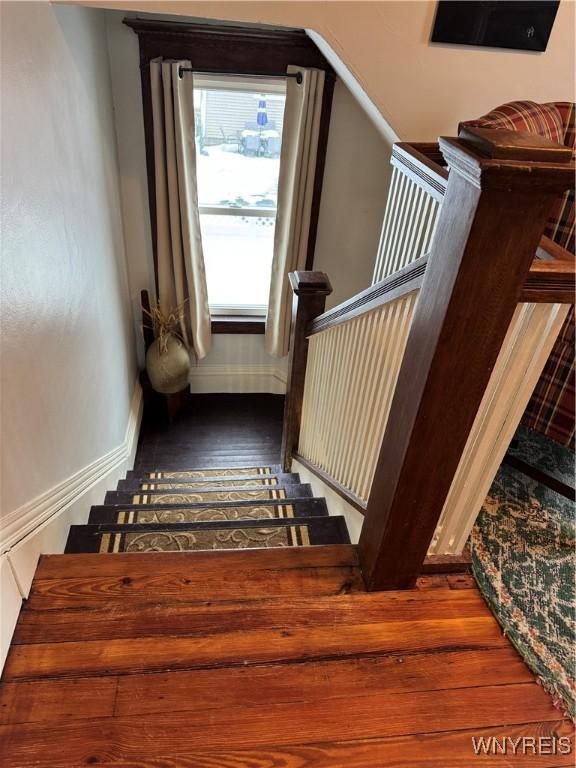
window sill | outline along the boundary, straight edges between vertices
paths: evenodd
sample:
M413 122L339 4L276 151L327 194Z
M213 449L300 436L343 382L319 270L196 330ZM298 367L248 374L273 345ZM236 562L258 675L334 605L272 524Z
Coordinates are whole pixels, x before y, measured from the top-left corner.
M261 316L235 315L213 315L211 319L211 330L213 334L264 334L265 330L265 318Z

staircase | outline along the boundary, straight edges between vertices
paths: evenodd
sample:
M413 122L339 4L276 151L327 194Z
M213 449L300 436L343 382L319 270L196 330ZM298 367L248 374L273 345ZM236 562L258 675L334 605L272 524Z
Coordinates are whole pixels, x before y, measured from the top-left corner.
M313 497L310 485L300 483L299 475L282 473L279 465L248 466L246 462L243 466L194 468L129 472L126 479L119 481L117 490L107 492L104 504L91 508L87 524L71 526L67 542L65 554L80 553L161 552L291 547L330 544L346 544L350 542L345 520L342 516L329 516L325 499ZM203 463L212 464L208 455Z

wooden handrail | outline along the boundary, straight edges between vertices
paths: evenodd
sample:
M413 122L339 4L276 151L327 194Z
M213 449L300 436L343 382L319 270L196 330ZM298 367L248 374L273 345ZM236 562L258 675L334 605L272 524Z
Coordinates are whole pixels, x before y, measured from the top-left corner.
M309 325L306 334L310 336L338 325L375 309L389 302L420 288L424 275L428 258L426 254L392 275L359 293L319 316Z
M564 261L547 262L534 260L521 292L520 302L573 304L575 300L576 282L575 264Z
M420 288L424 277L429 255L425 255L381 281L358 293L314 319L306 330L307 336L311 336L358 317L402 296ZM566 250L543 235L538 247L536 256L532 263L520 296L520 301L538 303L573 303L576 289L576 259Z

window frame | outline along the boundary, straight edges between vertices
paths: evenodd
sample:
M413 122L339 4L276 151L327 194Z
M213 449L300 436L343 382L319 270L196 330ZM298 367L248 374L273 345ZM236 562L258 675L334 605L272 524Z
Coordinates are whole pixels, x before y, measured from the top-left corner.
M325 71L325 77L307 254L306 270L312 269L313 265L335 77L334 70L304 30L230 24L173 22L126 17L123 22L138 35L139 45L148 188L156 293L158 277L156 245L156 213L153 134L150 76L150 61L158 57L189 60L194 69L212 73L246 72L282 78L290 64L321 69ZM222 318L216 315L212 316L212 333L264 333L264 319L260 316L250 316L235 313Z

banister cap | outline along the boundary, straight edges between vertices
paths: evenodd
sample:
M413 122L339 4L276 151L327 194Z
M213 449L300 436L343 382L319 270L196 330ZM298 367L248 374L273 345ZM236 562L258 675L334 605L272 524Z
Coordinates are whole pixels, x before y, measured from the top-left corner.
M527 132L477 127L463 127L460 131L458 137L461 141L475 149L480 154L491 159L516 160L538 162L569 163L572 156L571 148L553 141L540 135Z
M297 295L304 293L312 293L326 295L332 294L332 287L329 278L325 273L318 271L297 271L289 273L289 278L292 289Z

